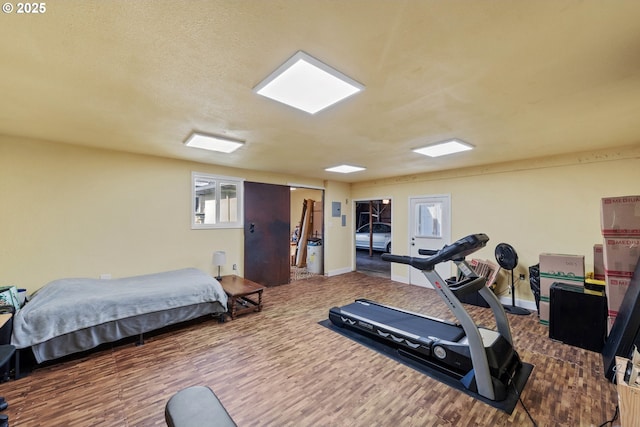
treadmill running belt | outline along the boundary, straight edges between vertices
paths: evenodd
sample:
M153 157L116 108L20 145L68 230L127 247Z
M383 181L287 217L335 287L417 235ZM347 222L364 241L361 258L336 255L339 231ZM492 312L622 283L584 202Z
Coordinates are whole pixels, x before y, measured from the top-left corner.
M465 388L459 380L449 375L447 375L425 364L418 363L417 361L399 355L397 349L386 345L380 342L348 329L335 326L330 320L326 319L318 323L331 330L398 362L414 369L464 393L489 405L510 414L512 414L518 402L519 395L522 391L533 369L533 365L523 362L522 367L516 374L513 380L513 386L507 388L507 398L502 401L493 401L484 397Z
M379 323L412 334L423 337L434 336L444 340L456 342L464 336L464 332L462 328L415 315L386 307L368 303L354 302L339 309L345 314L350 314L369 321Z

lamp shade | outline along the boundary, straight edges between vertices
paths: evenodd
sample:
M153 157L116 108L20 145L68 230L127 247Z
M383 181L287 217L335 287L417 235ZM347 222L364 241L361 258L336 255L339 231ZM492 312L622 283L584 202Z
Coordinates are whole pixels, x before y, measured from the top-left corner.
M221 266L225 264L226 262L226 253L223 251L215 251L213 255L213 265L217 266Z

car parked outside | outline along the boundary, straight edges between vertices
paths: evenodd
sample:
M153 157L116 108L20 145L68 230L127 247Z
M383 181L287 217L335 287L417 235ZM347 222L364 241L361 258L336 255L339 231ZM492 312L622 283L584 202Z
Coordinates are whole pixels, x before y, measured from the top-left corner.
M373 239L372 246L373 250L387 252L391 252L391 225L387 223L377 222L372 223L372 231ZM357 229L355 236L355 244L357 249L369 249L370 233L369 224L365 224Z

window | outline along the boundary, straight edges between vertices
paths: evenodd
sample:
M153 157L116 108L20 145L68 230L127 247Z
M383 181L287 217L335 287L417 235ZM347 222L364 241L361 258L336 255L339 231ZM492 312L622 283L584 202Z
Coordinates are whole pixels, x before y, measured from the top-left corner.
M241 228L243 219L242 200L243 180L239 178L225 177L193 172L192 177L192 229L229 228Z
M417 212L416 231L415 233L417 237L434 238L441 238L441 227L443 212L441 202L432 202L428 203L421 203L416 206Z
M391 228L389 225L385 224L378 223L374 223L373 226L373 233L389 233L391 232Z

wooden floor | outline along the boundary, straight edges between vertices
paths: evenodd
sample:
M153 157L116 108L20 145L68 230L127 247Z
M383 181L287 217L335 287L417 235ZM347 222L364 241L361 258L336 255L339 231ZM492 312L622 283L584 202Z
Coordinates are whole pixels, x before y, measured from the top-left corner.
M264 311L221 323L211 319L147 338L143 347L128 343L93 353L74 360L38 368L25 378L0 384L0 393L9 401L10 426L164 426L164 405L179 389L194 385L207 385L213 389L239 426L532 426L521 404L509 415L387 358L319 325L330 307L348 304L359 296L448 319L452 318L433 290L396 283L384 278L351 273L329 278L319 276L264 290ZM597 426L613 417L617 401L615 387L604 379L600 354L551 341L546 337L547 329L538 324L535 314L527 317L509 316L516 348L523 360L536 366L522 394L522 399L539 426ZM478 323L492 327L490 309L467 306Z

